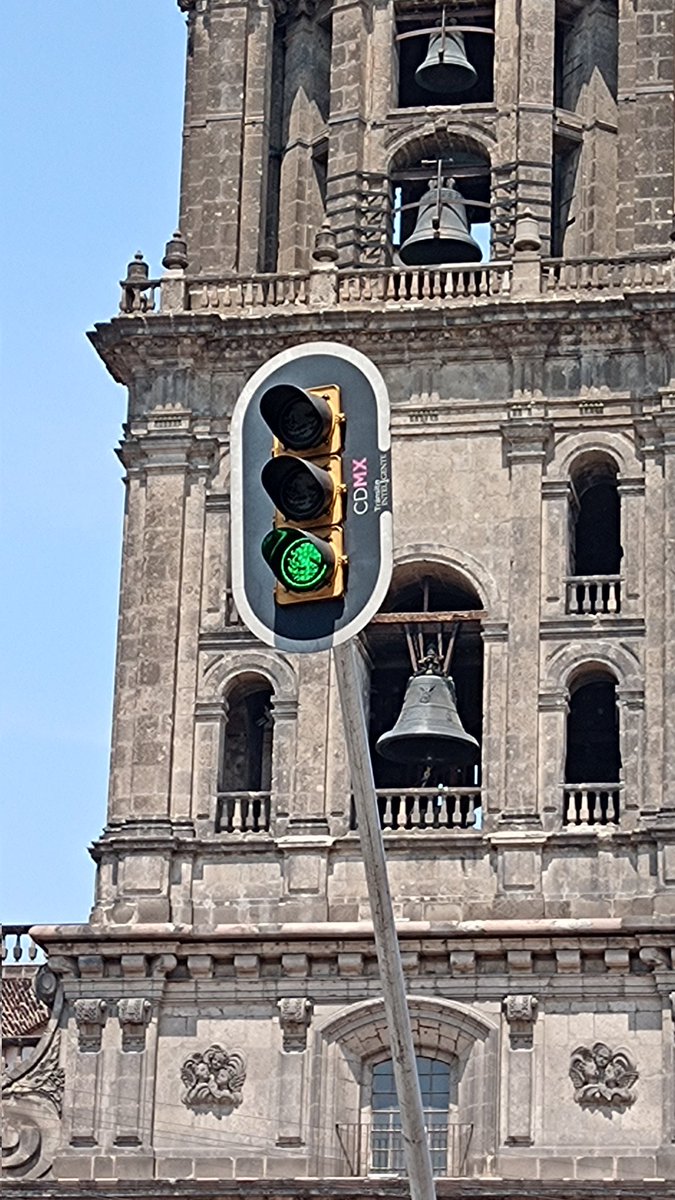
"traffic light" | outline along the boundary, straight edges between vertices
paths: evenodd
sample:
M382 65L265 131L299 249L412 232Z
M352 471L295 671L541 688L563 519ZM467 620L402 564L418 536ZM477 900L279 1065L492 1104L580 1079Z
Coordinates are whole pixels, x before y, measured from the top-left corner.
M261 481L276 510L273 529L265 534L260 551L277 579L275 598L280 605L339 598L344 594L346 569L344 550L345 488L342 463L344 417L340 402L340 388L334 385L306 389L292 383L272 385L260 398L260 413L274 436L271 459L262 468Z
M257 371L244 388L236 404L231 422L232 578L235 603L242 620L254 634L269 645L298 652L324 650L353 638L381 605L390 581L392 557L392 518L388 396L380 372L363 354L337 343L309 343L278 354Z

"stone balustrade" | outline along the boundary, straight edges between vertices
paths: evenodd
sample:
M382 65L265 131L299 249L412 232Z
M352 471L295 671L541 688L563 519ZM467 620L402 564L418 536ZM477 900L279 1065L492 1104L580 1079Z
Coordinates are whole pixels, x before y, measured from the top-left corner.
M595 576L569 576L566 580L566 612L577 615L610 615L619 613L621 608L621 577L617 575L599 575Z
M381 827L385 831L410 832L429 832L456 829L480 829L481 793L477 787L437 787L433 788L411 788L403 790L386 790L378 789L376 793ZM350 827L354 831L358 826L355 809L352 802Z
M611 825L618 826L620 821L620 796L622 785L616 782L611 783L602 782L598 783L565 784L563 791L563 826L604 826Z
M216 819L216 832L235 834L266 834L270 831L271 809L271 795L269 791L222 792L218 796Z
M37 958L39 951L29 934L30 925L12 925L4 924L2 928L2 963L34 962Z
M438 267L401 268L397 267L339 269L323 265L310 271L215 277L192 277L176 270L159 279L131 277L121 282L120 313L131 316L183 312L220 314L224 316L247 316L278 309L306 311L319 307L349 309L376 304L386 309L412 306L456 306L501 300L586 294L671 289L675 281L674 259L668 251L657 251L648 256L592 257L585 259L541 259L535 255L515 255L512 260Z

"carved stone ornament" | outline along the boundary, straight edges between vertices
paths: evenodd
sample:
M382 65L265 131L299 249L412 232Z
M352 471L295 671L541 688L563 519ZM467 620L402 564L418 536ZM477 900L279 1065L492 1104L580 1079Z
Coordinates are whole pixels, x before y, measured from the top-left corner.
M139 997L121 999L118 1003L118 1016L122 1032L122 1048L123 1052L136 1051L141 1051L145 1050L146 1029L152 1015L152 1005L150 999Z
M96 1052L100 1050L102 1038L102 1030L107 1018L108 1007L106 1002L101 998L82 999L74 1001L74 1015L78 1029L79 1049L84 1052Z
M621 1110L632 1104L636 1098L634 1086L639 1076L638 1070L625 1049L619 1048L613 1052L605 1043L597 1042L591 1048L580 1046L572 1052L569 1073L574 1086L574 1098L581 1106Z
M510 1028L510 1039L512 1048L531 1048L533 1037L533 1027L537 1016L538 1006L538 999L532 994L514 994L505 997L503 1001L503 1011Z
M303 1052L307 1045L307 1031L311 1021L313 1005L309 999L301 997L299 998L284 998L278 1001L279 1017L283 1040L283 1050L287 1052Z
M203 1052L195 1052L185 1060L181 1069L181 1078L186 1090L182 1098L184 1104L199 1111L209 1111L217 1115L226 1115L243 1102L242 1090L246 1077L246 1062L244 1056L237 1050L230 1051L215 1043Z
M36 1062L30 1071L16 1079L3 1084L2 1092L3 1098L10 1096L17 1098L22 1096L44 1098L52 1104L58 1114L61 1115L65 1081L65 1070L59 1065L60 1055L60 1031L56 1030L52 1040L41 1057Z

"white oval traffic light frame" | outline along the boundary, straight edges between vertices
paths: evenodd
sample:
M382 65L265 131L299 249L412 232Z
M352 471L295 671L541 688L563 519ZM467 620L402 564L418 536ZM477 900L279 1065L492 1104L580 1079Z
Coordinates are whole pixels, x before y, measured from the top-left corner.
M339 342L312 342L298 345L273 357L253 374L238 398L231 421L232 580L235 603L242 621L261 642L281 650L303 653L323 651L347 642L364 628L382 605L391 579L393 546L389 401L386 385L377 367L364 354ZM274 576L260 554L260 533L268 531L275 510L260 480L261 468L270 456L270 430L259 410L265 387L288 381L304 388L340 385L345 422L344 460L347 495L344 524L349 571L345 598L339 603L321 600L280 609L274 602Z

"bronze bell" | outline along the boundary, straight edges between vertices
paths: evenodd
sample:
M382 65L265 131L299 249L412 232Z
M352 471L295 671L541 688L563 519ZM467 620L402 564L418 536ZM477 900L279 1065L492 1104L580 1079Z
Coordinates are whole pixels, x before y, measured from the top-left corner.
M446 763L456 766L466 766L477 762L480 750L478 741L465 731L458 715L454 683L451 678L438 672L433 663L431 670L413 675L408 682L401 712L393 729L381 735L377 742L377 750L386 758L403 763Z
M449 29L431 34L427 55L415 72L415 79L418 85L427 90L438 93L448 93L465 91L475 83L478 77L476 71L466 56L463 33Z
M483 258L481 248L471 235L466 210L466 204L460 192L455 189L451 180L439 188L436 180L431 180L428 189L420 201L415 229L399 249L399 257L405 266L430 266L448 264L478 262Z

